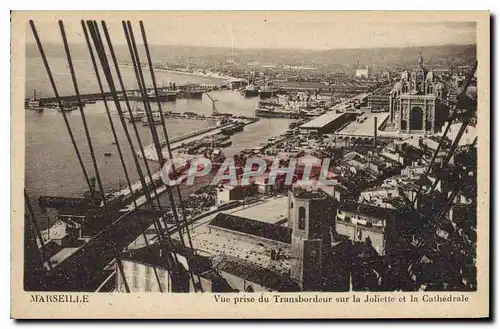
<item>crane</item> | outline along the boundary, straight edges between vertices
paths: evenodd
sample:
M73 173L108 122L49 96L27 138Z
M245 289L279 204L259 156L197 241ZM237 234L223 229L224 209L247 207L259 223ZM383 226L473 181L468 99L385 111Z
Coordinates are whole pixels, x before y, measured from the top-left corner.
M209 98L212 102L212 116L216 116L214 115L218 114L218 111L215 105L215 104L218 100L213 99L209 94L210 93L206 92L205 93Z

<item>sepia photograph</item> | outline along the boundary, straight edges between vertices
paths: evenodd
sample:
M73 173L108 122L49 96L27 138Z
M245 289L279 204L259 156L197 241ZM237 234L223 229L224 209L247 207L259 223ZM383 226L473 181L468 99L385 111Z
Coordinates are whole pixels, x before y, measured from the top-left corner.
M279 309L284 317L374 317L375 310L384 310L384 317L488 317L489 263L489 12L418 12L250 11L62 12L12 12L12 219L12 317L210 317L270 317ZM161 308L166 301L175 308Z

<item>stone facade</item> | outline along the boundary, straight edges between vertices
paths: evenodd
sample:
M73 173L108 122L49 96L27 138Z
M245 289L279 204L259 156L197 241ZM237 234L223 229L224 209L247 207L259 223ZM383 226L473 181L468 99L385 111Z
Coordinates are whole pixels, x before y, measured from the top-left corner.
M440 128L441 120L438 120L438 109L442 109L442 105L446 105L447 101L447 91L445 85L432 71L428 71L424 68L422 55L420 55L417 68L410 72L406 70L402 72L400 81L395 84L389 97L390 124L397 132L412 134L432 134L437 132Z

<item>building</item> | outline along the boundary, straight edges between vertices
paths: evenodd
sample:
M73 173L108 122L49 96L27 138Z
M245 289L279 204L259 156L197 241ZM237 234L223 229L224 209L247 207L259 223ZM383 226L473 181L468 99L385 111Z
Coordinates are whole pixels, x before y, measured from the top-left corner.
M245 260L231 256L222 254L212 258L213 267L217 274L225 280L234 292L295 292L300 291L298 285L287 276L276 272L269 268L265 268Z
M291 230L287 227L278 225L255 220L239 216L223 213L219 213L215 217L208 225L210 234L221 234L235 240L244 240L255 244L259 243L270 249L278 252L280 248L285 250L290 248L291 238Z
M406 133L418 133L422 134L427 133L433 134L440 130L448 114L447 99L447 90L445 85L435 74L435 73L424 68L422 56L419 56L418 65L413 71L409 72L406 70L402 72L400 81L396 82L389 96L389 104L390 120L388 126L390 126L396 131Z
M331 133L342 127L349 122L351 122L356 117L356 113L345 113L347 112L340 113L336 113L336 111L330 111L310 121L305 123L299 127L299 131L304 132L329 133Z
M291 93L308 91L311 92L326 92L331 91L331 87L324 83L317 81L284 81L275 80L273 83L274 87L284 92Z
M356 70L355 77L360 78L365 78L367 79L371 77L371 71L372 71L370 67L368 66L364 67L366 68L357 68Z
M370 107L371 112L389 112L389 96L387 95L369 95L368 98L368 103L367 105L369 109Z
M338 208L335 223L335 229L336 233L346 237L354 242L363 242L369 244L376 250L379 255L385 255L396 232L396 226L397 212L393 209L369 205L357 202L347 201Z
M241 182L241 178L240 178L237 185L233 185L229 184L221 185L216 188L216 204L218 205L229 202L237 200L243 200L246 196L250 196L254 194L256 190L256 186L254 182L250 181L248 185L242 186Z
M288 212L289 224L292 230L291 253L292 258L291 273L291 279L297 283L304 290L321 290L323 274L323 247L330 244L330 229L332 221L333 207L333 201L327 194L320 190L311 190L304 188L297 188L288 193Z
M229 292L233 290L222 277L220 277L213 269L209 257L191 255L185 250L178 249L169 254L179 262L178 271L171 271L165 256L165 251L159 246L159 242L142 248L129 250L119 254L116 260L116 292L160 292L164 293L179 292Z

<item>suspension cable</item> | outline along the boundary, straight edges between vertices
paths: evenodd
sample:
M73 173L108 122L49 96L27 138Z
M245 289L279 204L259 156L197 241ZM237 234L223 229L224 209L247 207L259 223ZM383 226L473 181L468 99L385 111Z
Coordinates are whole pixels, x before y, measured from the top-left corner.
M105 193L102 183L96 159L93 146L84 111L82 101L80 96L79 89L74 69L70 51L64 27L63 21L59 19L59 25L69 67L74 89L76 96L80 113L89 149L93 164L96 177L100 191L101 191L103 204L107 203L106 202Z
M140 64L140 60L132 28L129 20L126 26L124 20L122 23L125 31L127 31L128 26L128 33L125 32L130 53L136 75L137 81L141 90L142 96L145 100L146 106L146 112L150 114L148 117L150 128L160 165L161 167L164 163L164 160L160 143L159 142L157 131L152 117L152 112L149 101L144 80L144 78ZM179 238L183 247L185 244L174 198L173 194L171 190L171 186L167 185L167 192L171 203L171 207L174 219L179 230ZM161 111L160 115L163 119L163 114Z
M115 55L114 59L114 63L122 90L128 110L129 115L132 117L131 107L128 102L128 98L126 96L126 92L121 75L119 68L118 63ZM141 139L139 134L134 120L132 120L132 125L134 129L135 135L144 160L145 158L145 154ZM102 48L104 54L104 44L101 37L97 23L96 21L92 22L94 30L96 31L96 35ZM149 163L145 160L144 162L148 177L151 185L153 185L153 177L149 167ZM161 210L161 206L156 189L153 189L154 199L157 203L160 210ZM106 34L107 41L110 46L110 50L113 57L114 55L114 48L112 48L112 44L108 34ZM152 201L150 207L153 212L154 209L154 205ZM135 157L135 152L132 146L132 151ZM163 218L165 228L167 224ZM126 125L124 129L128 130ZM106 33L107 29L103 31ZM155 221L155 228L157 224ZM105 22L103 26L105 27ZM160 223L158 220L158 225ZM158 230L161 228L157 228Z
M131 117L133 116L126 92L126 90L123 82L118 63L115 56L114 49L110 46L110 50L119 81L127 108L128 112ZM148 176L151 182L153 182L153 177L150 169L149 164L146 158L144 148L136 125L134 120L132 120L132 124L138 143ZM112 45L111 40L107 31L106 22L102 21L104 33L108 43L108 45ZM162 208L156 189L153 190L154 196L154 200L156 200L159 209L161 212ZM162 216L163 223L166 230L168 225L164 217ZM98 26L96 22L94 22L95 26L95 30L98 31ZM99 33L97 34L101 44L103 44ZM154 210L154 205L152 204L150 209Z
M126 91L116 58L114 50L111 46L111 40L105 28L105 22L103 22L103 30L109 46L111 55L112 56L119 83L123 93L124 99L129 116L133 115L129 101L127 96ZM141 155L144 160L145 168L149 179L151 184L153 184L153 178L145 153L142 141L135 122L132 119L132 124L135 135L137 140ZM100 44L103 46L104 44L101 37L99 32L99 28L96 22L91 22L95 31ZM154 198L157 202L159 209L161 209L161 204L158 198L158 195L155 188L154 190ZM135 152L133 157L136 157Z
M128 21L126 26L124 21L122 23L125 31L127 31L126 27L128 27L128 37L126 32L127 42L129 46L129 50L135 70L137 81L141 90L142 96L146 103L146 110L149 114L148 120L150 120L150 129L159 160L161 166L164 162L160 144L155 124L153 121L152 111L148 95L146 91L146 87L144 77L142 72L140 59L132 27L130 21ZM172 192L171 186L167 185L167 192L171 203L171 207L174 219L179 232L179 237L181 244L184 248L186 247L179 218L173 193ZM193 283L195 291L197 290L194 276L189 265L188 267L189 275ZM163 117L163 112L159 112L162 119ZM200 281L199 277L197 281Z
M144 26L142 21L139 22L143 41L147 59L151 75L151 78L158 106L158 110L161 115L163 111L160 100L153 67L145 30ZM176 188L182 213L182 217L183 223L186 227L186 231L188 239L189 246L189 250L194 254L196 254L192 241L187 220L186 211L182 197L179 185L176 185ZM171 147L169 142L167 130L165 121L163 115L161 116L161 120L165 141L170 159L173 159ZM161 166L165 165L165 160L161 151L162 157L160 161ZM179 235L182 236L182 227L179 221L178 227L179 231ZM175 166L171 165L175 176L177 174L176 171ZM200 277L198 275L198 282L202 289L201 281ZM170 194L170 187L168 187ZM184 244L183 240L180 241ZM131 28L130 24L128 28Z
M133 203L135 212L138 208L136 199L133 195L133 191L131 182L127 168L124 159L120 144L107 102L103 87L98 68L86 26L84 21L82 19L81 23L84 33L89 52L98 84L99 88L106 111L108 119L111 129L117 148L120 160L124 173L129 190L132 196ZM149 245L149 242L146 235L145 230L140 214L137 211L137 216L138 224L140 228L146 246L150 252L152 252ZM159 288L160 292L163 292L159 277L156 268L154 267L154 271ZM132 148L132 154L135 154ZM126 287L128 287L127 283L125 281ZM122 278L126 281L125 277Z
M132 140L128 131L124 117L114 84L111 72L107 58L105 54L103 45L95 22L89 21L88 25L95 44L98 44L97 50L108 82L109 87L119 115L121 123L124 128L128 143L131 147L133 145ZM133 156L134 160L147 202L152 206L153 205L153 201L151 197L141 168L136 156ZM164 255L169 273L172 277L173 270L178 275L179 263L177 257L172 257L172 253L166 252ZM160 244L164 249L168 250L168 244L172 244L167 234L166 240L156 216L153 213L153 218L159 239ZM108 44L112 56L116 66L117 63L112 44L108 34L106 33ZM177 286L182 286L177 275L173 277L173 281L177 283ZM123 88L123 82L121 79L121 74L119 68L117 68L118 77Z
M81 168L86 182L92 197L94 197L94 191L89 178L74 136L59 95L58 90L56 85L42 45L40 40L33 20L30 20L29 22L39 50L51 85L60 111L61 112L69 135L74 149L78 159Z
M111 72L104 49L104 47L98 31L97 26L94 22L88 22L89 29L96 45L97 51L103 67L103 70L108 81L115 105L119 114L120 119L132 152L134 151L132 140L128 131L120 104L118 99ZM134 155L134 159L143 190L148 203L152 204L152 201L148 192L148 187L140 165L136 157ZM156 228L156 221L155 226Z
M163 114L163 111L159 96L158 90L154 73L153 63L152 62L148 44L147 37L144 26L143 21L139 21L140 27L149 68L154 89L157 100L158 110ZM179 201L181 208L183 216L183 224L186 225L186 231L188 239L189 246L193 253L197 253L193 247L191 236L187 222L186 212L179 185L176 185ZM166 127L166 123L162 114L161 119L163 131L165 138L165 142L167 147L169 158L172 159L173 155L170 144ZM177 174L176 171L175 166L171 165L175 176ZM163 161L162 166L163 166L165 161ZM182 232L181 228L178 229Z

